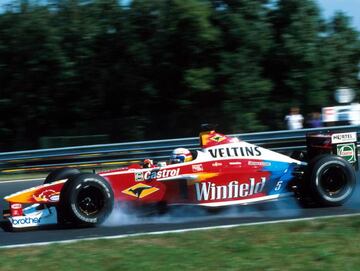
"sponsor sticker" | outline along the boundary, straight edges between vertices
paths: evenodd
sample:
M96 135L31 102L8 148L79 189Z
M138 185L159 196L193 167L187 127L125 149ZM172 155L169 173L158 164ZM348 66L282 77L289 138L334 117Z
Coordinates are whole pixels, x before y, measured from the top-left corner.
M139 183L126 189L121 192L132 197L140 198L140 199L150 195L151 194L159 190L158 188L147 185L142 183Z
M23 216L22 204L16 203L14 203L10 205L10 210L11 216L15 217L18 216Z
M203 171L203 165L201 164L195 164L197 165L192 165L192 168L193 172L199 172Z
M214 148L208 149L208 151L213 158L220 158L239 157L257 157L262 155L260 147L256 146L249 146L241 147L236 146L232 147L224 147Z
M33 217L34 218L28 217L24 217L20 218L11 218L12 225L16 227L17 226L24 225L29 226L36 225L40 224L41 220L41 218Z
M144 176L143 172L136 172L134 173L135 177L135 181L137 182L144 181Z
M217 134L215 135L209 139L216 142L220 142L226 139L227 138L218 134Z
M229 165L242 165L242 162L229 162Z
M351 133L346 133L332 134L331 138L331 142L332 144L343 143L356 142L357 140L357 136L356 132L349 132Z
M15 203L11 204L10 208L13 209L21 209L22 208L22 204L18 203Z
M145 172L144 175L144 180L161 179L163 178L174 177L178 175L179 175L180 168L176 168L174 169L157 169Z
M342 157L349 162L352 163L357 161L356 158L356 147L355 143L351 143L347 144L341 144L337 145L337 155L341 156Z
M213 165L211 166L218 167L222 166L222 163L219 162L215 162L211 164Z
M271 166L271 163L270 162L254 161L249 161L248 164L250 166Z
M61 192L57 192L54 190L50 189L42 191L39 195L34 194L33 197L36 201L43 202L55 202L59 201L60 193Z
M266 181L266 177L262 177L259 179L251 178L246 182L242 182L235 180L230 182L226 185L219 185L215 183L209 182L195 183L196 197L198 201L217 200L231 199L244 198L256 194L261 193L264 189Z
M51 202L55 202L59 201L60 197L60 194L53 194L55 195L51 195L49 198L50 203Z

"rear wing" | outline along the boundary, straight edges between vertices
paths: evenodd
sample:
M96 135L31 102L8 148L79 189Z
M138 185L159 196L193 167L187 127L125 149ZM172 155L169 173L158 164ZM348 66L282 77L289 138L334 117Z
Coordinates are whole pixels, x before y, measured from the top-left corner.
M308 156L310 159L321 154L332 154L337 155L343 158L353 165L358 170L358 161L357 138L357 132L346 132L336 133L326 132L324 133L311 133L306 135L307 150Z

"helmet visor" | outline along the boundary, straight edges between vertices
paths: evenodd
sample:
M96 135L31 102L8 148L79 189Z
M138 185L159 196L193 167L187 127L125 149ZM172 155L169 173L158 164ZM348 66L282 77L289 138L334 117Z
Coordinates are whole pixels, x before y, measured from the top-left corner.
M182 163L185 161L185 155L172 155L170 159L170 162L171 164Z

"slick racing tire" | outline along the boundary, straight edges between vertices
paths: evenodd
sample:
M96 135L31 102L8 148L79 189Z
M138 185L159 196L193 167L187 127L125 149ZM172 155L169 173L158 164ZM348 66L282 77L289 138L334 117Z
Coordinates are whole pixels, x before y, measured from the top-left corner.
M64 167L66 168L60 168L53 171L47 176L44 182L44 184L47 184L56 181L70 178L70 177L81 173L80 172L78 169L74 168Z
M310 177L309 192L312 199L321 206L339 206L346 202L350 198L356 187L356 179L355 170L349 162L339 156L329 155L323 155L314 159L310 164Z
M60 197L59 211L60 221L69 223L75 226L93 226L101 224L110 214L113 208L114 202L114 196L113 191L109 183L105 179L98 175L94 174L83 173L70 177L68 181L64 185L61 192Z

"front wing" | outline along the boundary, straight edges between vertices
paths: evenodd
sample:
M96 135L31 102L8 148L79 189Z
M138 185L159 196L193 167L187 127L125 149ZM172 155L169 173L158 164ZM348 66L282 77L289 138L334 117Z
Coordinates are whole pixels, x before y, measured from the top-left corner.
M5 215L10 223L13 229L17 229L35 227L48 225L57 224L58 223L56 207L53 206L49 207L44 207L39 204L34 204L30 206L23 209L21 215L12 216L10 213L6 214Z

